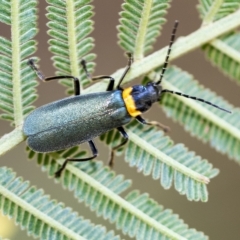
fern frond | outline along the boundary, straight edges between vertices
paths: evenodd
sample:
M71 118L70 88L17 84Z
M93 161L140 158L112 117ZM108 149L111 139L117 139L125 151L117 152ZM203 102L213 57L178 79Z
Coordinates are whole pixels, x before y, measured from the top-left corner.
M205 104L171 94L165 94L162 99L163 108L167 115L183 124L186 130L192 132L190 133L205 142L209 142L211 146L221 153L225 153L231 158L235 160L239 163L240 159L240 109L234 108L224 100L211 91L200 86L194 81L192 76L178 68L172 67L168 69L165 75L164 87L175 91L179 91L190 95L200 97L224 108L232 111L232 114L228 114L224 112Z
M240 11L237 11L213 23L200 28L194 32L183 38L177 39L173 46L171 54L171 61L187 53L196 49L220 36L229 32L235 29L240 26L240 21L238 21L240 17ZM168 50L168 46L163 48L144 58L140 61L135 62L132 66L131 70L124 79L123 83L126 83L137 78L137 77L145 75L152 71L158 67L164 64L165 59ZM107 87L108 82L104 81L96 83L86 89L84 89L83 93L87 93L99 91L105 91ZM123 73L124 69L120 69L111 75L114 79L119 80Z
M11 24L11 15L9 14L11 10L11 4L10 0L1 0L0 3L1 3L1 7L0 20L2 22L9 25Z
M102 162L92 161L72 164L68 164L65 171L62 174L61 179L63 186L71 191L74 191L74 195L80 202L84 201L86 205L90 207L91 210L95 211L97 215L109 220L111 223L115 223L117 228L122 230L124 234L126 234L137 239L147 239L142 236L148 236L148 234L156 237L155 240L165 236L166 239L194 239L193 236L197 236L197 239L207 239L207 237L193 229L188 229L188 226L179 219L177 215L173 214L171 210L165 210L153 200L149 198L147 194L139 195L138 191L133 191L124 198L118 196L130 188L130 180L124 180L122 175L115 176L114 172L110 171L108 167L103 167ZM59 159L58 154L42 154L29 151L29 157L31 158L35 155L37 155L38 162L51 176L59 166L55 159ZM84 152L79 152L77 147L61 152L62 157L83 157Z
M207 24L213 21L216 21L236 11L240 7L240 3L239 0L230 0L232 1L226 0L213 0L215 1L209 0L200 0L200 3L197 8L198 8L199 12L204 24Z
M128 180L124 180L123 176L119 176L115 177L115 174L111 171L110 171L108 167L104 167L101 162L93 161L88 162L82 162L67 164L66 170L62 174L63 186L70 189L74 189L75 185L80 186L84 180L85 175L87 174L94 180L92 181L97 181L107 187L112 191L117 194L121 193L130 187L131 182ZM49 154L41 153L37 153L27 148L29 160L37 156L37 163L42 166L44 171L48 171L49 175L53 175L59 168L62 164L63 160L67 158L83 158L87 152L79 150L79 147L73 147L63 151L59 151L55 153L47 153ZM81 194L79 191L79 197L80 197L86 194L83 187ZM81 171L84 171L83 175L81 175Z
M122 24L118 26L119 34L118 33L119 40L119 44L125 51L133 53L134 59L138 60L142 58L146 53L152 49L152 45L156 40L157 36L160 35L161 26L165 23L166 19L164 17L166 13L167 8L169 7L168 0L144 0L138 1L126 0L124 4L122 4L123 11L120 14L121 17L119 21Z
M232 32L211 42L211 43L203 46L203 49L208 59L210 60L213 65L217 66L220 71L222 71L228 76L233 79L237 81L238 85L240 82L240 33L238 32Z
M168 137L161 131L157 131L156 128L150 127L146 127L136 122L134 122L127 126L130 139L130 143L127 147L125 154L125 158L130 166L136 166L139 172L142 171L144 175L151 175L155 180L160 179L160 183L165 189L169 189L172 185L173 181L176 190L181 194L185 194L189 200L202 201L207 201L208 195L206 185L209 181L209 179L214 177L218 174L218 170L213 168L211 164L204 160L200 156L196 156L194 152L190 152L183 144L178 144L174 145L172 140Z
M87 36L93 31L93 22L90 18L94 15L92 11L93 7L88 4L93 0L76 0L68 1L46 0L51 6L47 7L48 12L47 16L50 21L47 24L50 29L48 33L52 39L49 40L50 50L54 55L53 59L54 65L58 71L57 70L57 75L71 75L79 78L84 87L89 81L80 64L81 59L85 59L87 62L87 67L90 73L93 72L95 64L92 62L95 58L95 54L89 52L94 48L93 38ZM73 85L70 80L62 80L61 83L68 88L68 93L72 94Z
M37 34L36 21L36 9L37 1L35 0L26 1L22 0L18 1L18 0L9 1L5 0L0 0L1 9L0 20L2 22L11 25L12 38L9 40L3 37L0 37L0 93L0 109L5 113L1 114L1 118L13 122L17 126L21 125L24 117L33 109L32 103L36 100L37 96L35 92L35 88L37 84L35 80L35 74L27 64L27 58L36 51L36 41L31 39Z
M206 185L209 181L209 179L214 177L218 174L218 170L213 168L212 165L198 156L196 156L194 152L190 152L183 144L178 144L174 145L172 140L163 133L155 128L142 125L135 121L127 125L127 131L130 140L125 150L125 161L128 162L131 167L136 166L139 172L141 172L145 175L152 175L152 178L156 180L160 179L160 183L165 189L169 189L174 182L175 189L181 194L185 194L189 200L202 201L208 201L208 194ZM101 137L101 140L108 144L111 148L118 144L122 141L122 137L116 131L112 131Z
M45 195L42 189L38 189L29 185L29 182L24 181L19 177L16 178L15 174L10 169L4 168L0 168L0 206L3 213L4 214L15 218L15 222L24 229L27 229L28 234L45 240L60 239L107 239L112 239L116 240L121 238L114 236L114 231L106 232L105 228L99 225L95 226L88 220L84 220L83 218L78 216L76 212L72 212L72 209L68 207L66 208L63 203L59 203L55 200L51 200L49 196Z
M187 224L186 224L180 219L178 215L172 213L172 210L168 209L165 209L155 201L149 197L146 193L140 195L138 191L134 190L128 194L125 198L126 202L127 201L145 214L166 227L166 230L169 229L176 234L176 235L164 234L164 228L160 234L154 229L152 229L147 226L143 224L137 219L133 216L131 216L125 211L121 211L122 216L117 223L117 227L122 226L125 232L129 234L133 238L135 233L137 239L183 239L193 239L191 240L199 239L197 240L204 239L209 239L202 232L198 232L194 229L189 229Z

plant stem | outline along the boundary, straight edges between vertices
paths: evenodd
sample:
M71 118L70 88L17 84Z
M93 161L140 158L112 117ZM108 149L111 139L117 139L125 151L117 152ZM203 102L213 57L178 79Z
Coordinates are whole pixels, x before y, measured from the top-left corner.
M65 226L46 214L27 202L27 201L18 196L7 189L3 186L0 185L0 194L6 198L9 202L10 203L15 203L14 205L20 209L21 209L26 213L28 213L34 216L38 221L43 222L49 227L52 227L53 229L58 231L67 237L67 239L81 240L85 240L86 239L82 237Z
M66 12L68 31L68 35L69 43L68 41L69 51L69 55L71 71L71 75L74 76L79 76L79 60L77 54L77 50L76 45L77 47L76 34L76 28L75 24L76 18L75 20L74 2L72 1L66 1Z
M153 1L151 0L145 0L142 13L141 16L140 25L139 23L138 31L136 39L134 55L134 59L138 60L137 61L142 59L144 55L144 45L146 38L147 28L152 7Z
M240 140L240 130L235 126L234 126L226 120L213 113L212 112L212 111L204 107L196 101L193 101L187 98L184 98L180 96L174 95L178 100L184 102L185 105L192 109L197 113L206 119L207 119L207 121L211 122L215 125L216 125L221 129L225 131L237 139ZM174 91L179 92L181 91L170 83L166 81L164 83L164 88L173 90ZM231 108L230 110L234 112L233 108L232 110Z
M0 156L5 154L6 152L10 150L18 144L24 140L24 136L21 128L15 128L13 131L7 134L3 135L0 139Z
M230 46L223 41L221 40L216 39L214 40L209 44L218 50L221 51L222 54L224 54L233 60L239 63L240 63L240 54L239 50L236 49Z
M213 21L215 16L223 3L223 0L215 0L212 4L212 5L209 9L209 10L203 20L203 24L202 24L203 26L209 24Z
M19 14L20 16L19 10L20 8L19 3L20 5L19 0L12 0L11 3L11 21L12 25L11 29L12 45L12 70L13 76L12 74L13 91L14 115L15 126L20 126L23 122L23 114L22 103L21 86L21 82L20 61L21 63L20 54L20 37Z
M142 149L146 151L153 156L158 159L162 162L167 164L169 166L187 176L197 181L197 182L201 182L205 184L209 183L209 178L208 178L203 175L198 173L178 162L164 153L145 141L137 135L128 129L128 131L129 139L132 141Z
M199 47L226 33L231 31L239 26L240 26L240 10L239 10L211 24L204 26L192 33L185 37L180 38L174 43L171 55L171 60L175 59ZM124 80L124 83L130 82L132 80L140 76L145 75L150 72L154 69L160 66L164 63L167 52L168 46L167 46L162 49L157 51L150 55L137 62L133 63L130 71ZM88 88L83 91L85 93L100 91L105 91L108 81L102 81L95 84ZM118 80L123 73L124 69L120 69L113 73L112 77Z
M181 240L186 240L186 238L180 235L169 228L168 228L162 224L146 214L130 203L128 202L124 199L110 190L92 177L82 171L78 168L70 164L67 164L66 168L73 174L77 176L78 179L80 179L90 186L94 189L98 191L104 196L115 204L126 210L126 211L130 213L138 219L151 227L156 229L159 232L167 236L172 239Z
M172 60L177 58L184 54L193 50L207 43L223 34L228 32L240 26L240 9L234 13L229 15L222 19L209 25L203 27L185 37L180 38L174 45L171 57ZM124 83L129 82L134 79L150 72L164 63L165 58L167 51L168 46L144 58L140 61L134 63L129 73L126 77ZM0 139L0 143L5 143L0 145L0 155L6 152L24 139L24 136L19 137L19 133L17 134L13 132L8 135L7 141L5 144L6 135ZM105 91L108 81L102 81L95 84L88 88L83 91L85 93L100 91ZM115 72L112 76L116 79L119 79L125 69L120 69ZM14 93L15 100L18 105L20 100L21 95ZM14 81L19 81L18 75L14 75ZM16 72L20 69L16 68ZM18 109L22 106L18 106L17 109ZM17 117L18 120L22 118ZM16 130L17 133L20 130ZM17 47L15 51L17 51Z

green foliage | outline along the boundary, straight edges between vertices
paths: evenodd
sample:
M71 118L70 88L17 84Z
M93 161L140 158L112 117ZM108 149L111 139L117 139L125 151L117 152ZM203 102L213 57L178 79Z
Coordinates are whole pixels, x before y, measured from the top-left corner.
M163 237L166 239L179 239L181 236L190 239L207 239L206 236L194 229L189 229L177 215L172 213L170 209L165 209L152 199L146 193L140 195L138 190L131 191L125 198L120 197L125 191L129 189L131 181L127 180L121 175L116 175L100 162L93 161L89 162L79 163L68 165L61 178L61 182L64 187L74 192L74 196L81 202L84 201L87 206L99 216L101 216L113 223L126 234L137 239L144 239L143 236L154 236L149 239L160 239ZM33 158L37 154L38 164L42 165L42 169L46 171L51 175L58 169L59 165L55 160L60 158L55 154L47 154L35 153L29 150L29 158ZM84 153L78 151L76 147L60 153L64 157L83 157Z
M1 0L1 15L0 13L1 22L2 22L9 25L11 24L11 15L10 13L11 9L10 0Z
M58 70L56 75L72 75L81 79L81 83L84 87L89 81L80 64L81 59L85 59L87 62L87 67L90 73L93 71L95 65L92 61L95 59L95 54L89 52L94 48L93 38L87 36L93 31L93 22L91 19L93 15L92 9L91 0L78 0L70 1L46 0L51 5L47 8L48 12L47 16L49 20L48 25L49 29L48 33L51 38L49 41L50 46L49 49L53 54L54 67ZM62 80L61 83L68 88L68 94L73 94L72 88L73 88L72 80Z
M212 12L212 20L215 21L226 16L231 13L232 13L237 10L240 6L240 1L238 0L214 0L216 1L208 0L200 0L200 4L198 5L198 9L200 13L201 18L206 19Z
M73 192L78 201L83 202L99 216L107 219L125 234L136 239L208 239L204 234L188 227L172 210L165 209L146 194L140 194L138 190L132 190L124 197L125 192L130 189L131 181L115 173L98 161L68 164L60 179L56 180L65 188ZM16 126L15 130L0 139L0 154L5 153L24 139L21 129L24 117L33 109L32 103L37 97L35 88L37 83L34 79L35 74L27 64L28 57L36 52L36 43L33 39L37 31L36 24L37 15L36 0L0 0L0 22L10 25L12 35L10 40L0 36L0 107L3 112L2 118L10 121ZM136 166L138 171L157 179L166 190L173 185L180 194L185 194L189 200L200 201L207 201L208 195L206 184L219 173L209 162L188 149L182 144L176 144L162 132L152 127L146 127L133 122L127 126L130 144L118 151L118 155L125 150L125 160L132 166ZM79 234L88 239L120 239L112 233L100 226L95 226L80 217L70 209L44 195L43 191L29 185L7 168L0 168L0 206L5 214L16 219L16 222L30 234L41 239L80 239ZM220 97L196 83L191 75L175 67L169 67L164 77L164 88L182 92L199 97L233 111L232 116L211 107L176 95L165 94L162 99L162 105L168 116L184 124L185 129L205 142L209 142L211 146L239 162L240 158L239 124L240 112ZM46 0L49 4L47 11L50 50L53 54L53 61L59 75L70 75L80 78L83 87L90 83L80 64L81 59L86 59L88 70L92 73L95 65L94 60L95 54L91 53L95 42L89 35L93 29L91 0ZM201 45L212 62L234 79L239 79L239 34L232 30L240 25L238 12L234 12L239 6L239 0L200 1L199 8L205 26L196 31L199 35L191 34L180 40L173 47L172 57L175 58ZM133 52L136 62L126 78L126 82L143 74L142 70L146 74L163 64L163 60L159 60L158 52L144 58L145 53L151 50L165 20L164 16L169 6L169 1L165 0L137 1L125 0L118 28L119 44L124 50ZM77 146L66 150L52 153L36 153L29 150L29 158L36 157L39 164L51 177L66 158L82 158L85 154ZM111 131L100 137L110 147L118 145L122 141L119 132ZM210 22L214 27L215 35L207 42L203 36ZM68 89L68 93L72 93L72 80L61 81ZM89 91L99 91L97 83ZM113 76L120 76L123 70L118 70ZM104 81L101 86L105 88Z
M168 209L163 210L163 207L158 205L153 199L149 198L148 194L142 194L140 195L138 191L132 191L124 198L137 208L142 211L147 215L151 217L156 221L161 223L169 229L170 229L186 239L207 239L209 238L202 233L198 232L194 229L188 229L188 226L182 222L176 214L172 214L172 211ZM125 212L122 219L126 220L119 223L124 226L124 232L129 232L130 237L134 237L134 233L138 234L137 235L137 239L172 239L170 236L170 238L158 233L140 222L132 216ZM177 239L180 237L176 236L174 237ZM138 232L135 231L138 230Z
M81 175L81 171L85 173L92 178L92 181L96 181L111 190L113 194L120 194L131 186L131 181L127 180L124 180L123 176L120 175L116 177L114 172L110 171L108 167L103 166L102 162L93 161L88 162L74 163L69 169L67 165L66 171L63 172L62 183L65 188L72 190L77 188L76 197L80 198L84 198L85 194L91 194L91 189L91 187L87 188L89 186L84 186L86 179L86 174ZM83 158L87 153L83 151L80 151L78 147L74 147L63 151L59 151L55 153L49 154L38 153L34 152L28 148L28 154L29 160L36 156L37 158L37 163L42 166L43 170L48 172L48 174L53 176L54 173L58 170L62 163L62 161L58 161L61 155L62 159L69 158ZM76 171L80 174L76 177ZM92 189L94 192L99 189Z
M238 32L232 32L220 38L216 40L215 40L209 44L203 46L203 49L207 57L213 64L214 65L218 67L220 71L221 71L234 80L236 80L239 85L240 81L240 70L239 66L240 62L240 33Z
M239 42L240 38L239 33L234 31L235 32L228 33L216 39L209 44L207 44L202 47L207 57L211 62L211 63L219 68L219 70L226 74L231 78L239 82L239 65L240 61L239 46ZM201 0L198 8L200 12L205 24L212 22L210 21L215 21L226 16L240 8L240 0L219 0L213 1L205 0Z
M176 190L181 194L186 195L189 200L202 201L208 201L208 194L206 184L209 180L207 179L215 177L218 173L218 170L213 168L211 164L204 160L200 156L196 156L194 152L190 151L182 144L173 144L173 141L162 132L153 127L147 127L134 121L127 125L127 130L130 140L125 150L125 159L131 167L136 166L139 173L140 171L145 175L152 175L152 178L156 180L160 179L160 183L165 189L169 189L173 183ZM101 140L112 147L118 145L122 140L120 134L116 130L108 132L107 134L101 136ZM123 149L118 152L122 153Z
M37 34L36 21L37 18L36 13L36 8L37 0L26 1L24 0L19 1L19 9L17 5L15 5L16 11L11 16L11 7L14 8L13 3L6 0L1 0L0 3L1 8L0 21L7 24L12 25L12 37L11 41L1 36L0 41L0 108L4 113L1 114L1 118L10 121L16 125L22 123L23 117L29 114L29 113L34 107L30 105L35 101L37 97L35 89L37 83L34 79L36 74L27 66L27 60L36 50L36 41L31 39Z
M133 53L135 59L139 59L143 57L146 53L152 50L153 46L152 46L156 39L160 34L161 26L167 21L164 17L166 13L167 8L169 7L168 0L145 0L137 1L127 0L122 6L123 10L120 14L121 17L119 21L122 24L118 26L119 34L118 33L119 40L119 44L125 51Z
M4 214L15 218L16 224L20 225L22 229L26 229L29 235L32 235L33 237L46 240L47 239L96 239L96 238L105 240L109 239L113 240L121 239L117 236L115 236L113 231L107 233L105 228L99 225L95 226L88 220L79 217L77 213L72 211L70 207L65 207L63 203L59 203L55 200L51 200L49 196L45 195L42 189L37 189L36 187L30 186L29 182L23 181L22 178L16 177L14 172L7 168L0 168L0 208L3 213Z
M172 67L167 70L165 77L167 88L174 89L181 92L186 92L190 95L199 97L218 105L233 112L232 114L227 114L224 112L205 104L197 102L192 103L188 99L180 98L174 95L165 94L162 100L163 108L166 112L167 116L170 116L184 125L185 129L198 138L205 142L209 142L211 146L215 148L216 150L226 154L231 158L235 159L238 163L240 160L240 125L239 121L240 115L240 110L235 108L213 92L198 85L191 75L175 67ZM177 101L178 98L181 101Z
M206 183L209 180L203 181L205 179L214 177L218 174L218 170L213 168L211 164L204 160L200 156L196 156L194 152L189 151L183 144L173 144L173 141L161 131L157 131L157 129L152 127L146 127L139 124L135 124L134 123L127 126L131 139L128 145L125 154L125 158L130 166L136 166L139 172L143 172L144 175L151 175L154 180L160 179L160 183L165 189L169 189L173 183L176 190L181 194L186 195L189 200L202 201L207 201L208 195L206 187ZM131 138L132 134L137 135L140 140L141 138L141 144L135 143Z

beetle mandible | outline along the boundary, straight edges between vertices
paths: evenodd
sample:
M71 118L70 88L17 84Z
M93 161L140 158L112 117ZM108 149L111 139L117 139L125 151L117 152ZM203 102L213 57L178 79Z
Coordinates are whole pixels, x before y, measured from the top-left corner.
M121 83L129 70L133 61L132 55L128 52L128 64L115 89L114 88L115 79L110 76L103 75L94 77L91 77L87 70L86 63L83 59L81 63L88 77L94 80L105 79L109 79L109 83L105 92L92 93L83 95L80 95L80 88L79 79L73 76L61 76L45 77L35 65L32 59L29 60L29 64L41 80L46 81L65 79L73 79L74 83L74 96L68 97L42 106L31 112L25 120L23 127L23 131L27 138L27 143L30 148L37 152L53 152L75 146L84 142L88 142L92 153L91 157L79 159L67 159L55 174L56 177L59 177L69 161L86 161L91 160L97 157L98 151L93 141L94 138L108 131L116 128L120 132L124 139L120 144L112 149L109 165L113 166L113 154L115 150L127 143L129 137L122 126L126 124L133 118L137 119L141 124L154 125L160 127L167 132L167 127L155 121L149 122L142 118L141 114L149 109L153 103L159 101L163 93L169 93L174 94L200 101L227 112L229 111L202 99L166 89L162 89L161 82L168 64L168 61L179 21L175 21L164 65L159 80L155 82L148 82L145 86L141 85L136 85L123 89Z

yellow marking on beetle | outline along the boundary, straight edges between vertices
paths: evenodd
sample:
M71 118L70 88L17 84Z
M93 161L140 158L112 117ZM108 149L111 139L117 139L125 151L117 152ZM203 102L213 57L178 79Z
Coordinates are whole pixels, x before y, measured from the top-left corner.
M133 98L131 94L132 90L132 87L130 87L125 89L124 89L122 93L122 96L126 106L128 113L133 117L137 117L135 116L141 115L141 112L136 109L136 106Z

